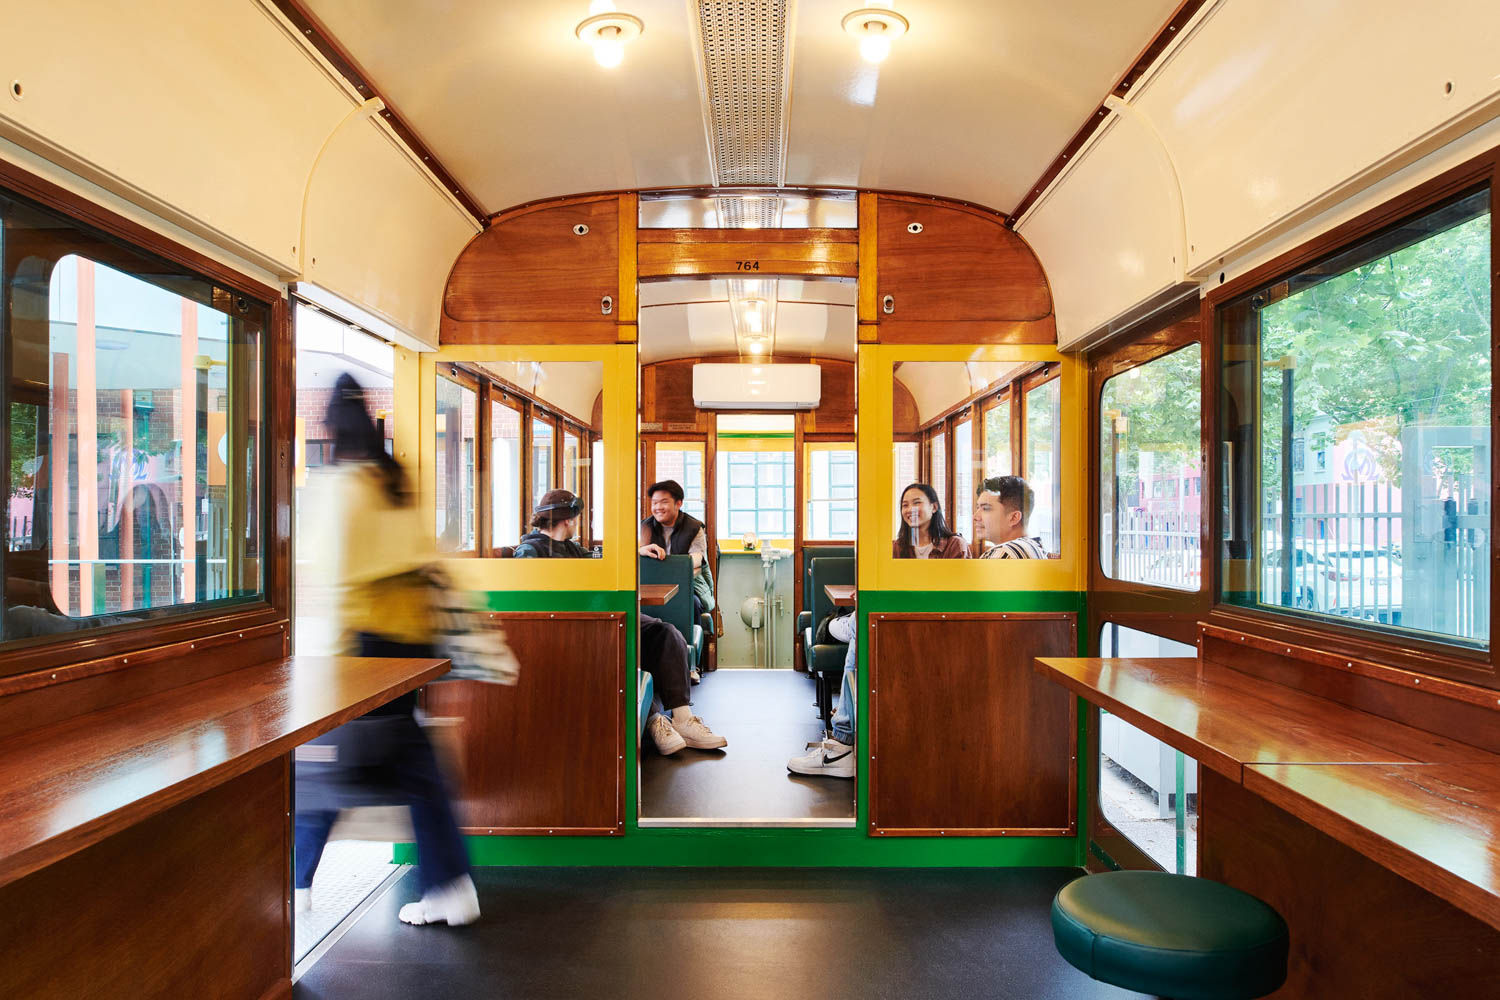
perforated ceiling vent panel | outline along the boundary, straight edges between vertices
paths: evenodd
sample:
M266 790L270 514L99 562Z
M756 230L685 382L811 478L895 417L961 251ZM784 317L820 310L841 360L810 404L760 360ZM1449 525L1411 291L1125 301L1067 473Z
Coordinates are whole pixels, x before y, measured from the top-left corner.
M779 197L769 196L725 196L717 199L717 212L721 228L776 228L780 226L783 200Z
M792 0L699 0L698 7L708 131L717 173L716 184L727 186L752 185L781 186L783 177L789 56L788 13Z

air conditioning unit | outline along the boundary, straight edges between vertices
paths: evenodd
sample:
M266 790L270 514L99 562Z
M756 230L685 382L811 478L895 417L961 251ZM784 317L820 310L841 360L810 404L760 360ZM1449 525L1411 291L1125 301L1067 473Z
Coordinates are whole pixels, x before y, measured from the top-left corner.
M693 394L695 406L701 409L769 409L796 410L817 408L821 395L821 368L815 364L775 364L701 363L693 365Z

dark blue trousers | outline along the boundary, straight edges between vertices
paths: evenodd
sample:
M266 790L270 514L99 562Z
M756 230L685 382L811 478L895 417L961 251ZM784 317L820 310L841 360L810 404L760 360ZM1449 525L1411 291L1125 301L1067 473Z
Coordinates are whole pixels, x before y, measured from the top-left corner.
M444 884L470 872L465 842L457 826L446 785L430 742L414 718L415 694L409 694L367 714L366 719L378 716L392 719L381 731L390 744L378 767L364 768L350 778L352 787L369 789L369 804L404 804L409 807L418 850L418 881L420 892ZM310 888L329 833L338 816L339 808L299 808L295 816L295 888ZM360 634L358 656L433 657L431 648L390 642L374 635ZM327 766L297 764L300 781L305 772L310 781L315 769ZM356 801L344 801L340 808L354 806ZM329 742L338 743L336 730ZM361 792L349 793L357 800Z

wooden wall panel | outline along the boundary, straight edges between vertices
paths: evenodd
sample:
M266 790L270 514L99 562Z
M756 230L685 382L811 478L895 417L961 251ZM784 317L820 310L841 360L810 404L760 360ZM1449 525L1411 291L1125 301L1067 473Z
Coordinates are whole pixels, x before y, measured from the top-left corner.
M1070 836L1076 827L1075 698L1031 668L1036 656L1071 655L1077 648L1076 616L1070 613L953 614L878 614L870 616L870 817L873 834L980 835L1034 833Z
M665 432L712 431L715 425L713 411L700 411L693 406L692 369L695 364L706 361L733 362L739 359L733 356L673 359L642 365L642 420L645 430ZM853 362L841 359L781 357L762 364L817 363L822 369L822 397L818 408L807 413L806 430L810 433L853 433L855 428L855 372Z
M962 206L931 199L884 196L879 197L877 257L877 318L883 343L891 338L887 326L942 323L995 324L989 336L1002 335L1011 340L1037 335L1034 324L1051 319L1052 297L1040 263L1022 238L1004 226L1001 218ZM966 339L984 331L976 327L963 332ZM885 312L885 297L893 298L893 312ZM921 231L913 234L908 227L921 225Z
M1288 983L1271 997L1281 1000L1320 1000L1331 997L1358 997L1362 1000L1417 1000L1492 995L1500 976L1500 932L1433 895L1216 773L1201 769L1200 874L1251 893L1277 909L1289 923L1291 943Z
M901 382L893 380L893 432L897 435L915 435L920 427L919 409L910 390Z
M808 413L804 429L810 433L847 433L852 435L855 431L856 381L853 362L835 359L811 359L821 366L821 396L819 406Z
M443 343L499 343L508 329L539 342L564 342L553 335L538 341L535 324L585 324L565 340L597 334L612 343L619 318L618 308L606 316L600 308L604 295L619 306L619 197L611 195L550 203L501 216L465 248L454 265L445 293L440 337ZM588 227L588 233L579 236L573 229L580 224ZM523 324L515 328L491 326L505 323Z
M90 997L182 997L257 1000L270 996L290 996L290 793L288 760L281 757L0 890L0 936L7 957L0 965L0 996L39 1000Z
M624 614L560 613L502 613L498 616L521 663L520 681L514 688L455 681L427 687L425 709L434 716L460 717L463 779L458 796L459 820L468 833L614 834L623 833L623 696L626 640Z

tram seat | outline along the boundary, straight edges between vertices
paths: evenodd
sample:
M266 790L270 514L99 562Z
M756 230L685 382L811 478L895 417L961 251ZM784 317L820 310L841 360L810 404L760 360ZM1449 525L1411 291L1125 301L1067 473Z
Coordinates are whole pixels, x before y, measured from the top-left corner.
M514 558L516 549L512 546L500 546L495 551L495 557L505 559Z
M655 700L654 683L652 675L644 669L640 669L638 684L638 739L644 737L645 728Z
M803 610L799 611L797 617L797 632L800 652L800 638L810 626L815 629L817 622L813 619L812 606L812 588L811 563L814 558L855 558L855 550L853 546L803 546L802 551L802 567L803 575L802 602ZM811 667L803 656L799 668L805 672L811 673Z
M831 584L855 585L855 560L851 558L835 558L819 557L811 560L809 593L810 620L802 632L804 659L816 680L819 713L826 727L831 723L832 709L832 692L841 677L848 644L835 642L819 644L815 642L818 623L833 613L835 607L823 588Z
M701 669L706 632L703 623L695 621L692 584L693 570L690 555L672 555L661 561L647 556L639 557L639 581L643 584L678 584L677 592L666 604L651 608L649 613L673 625L683 636L689 647L690 664Z

